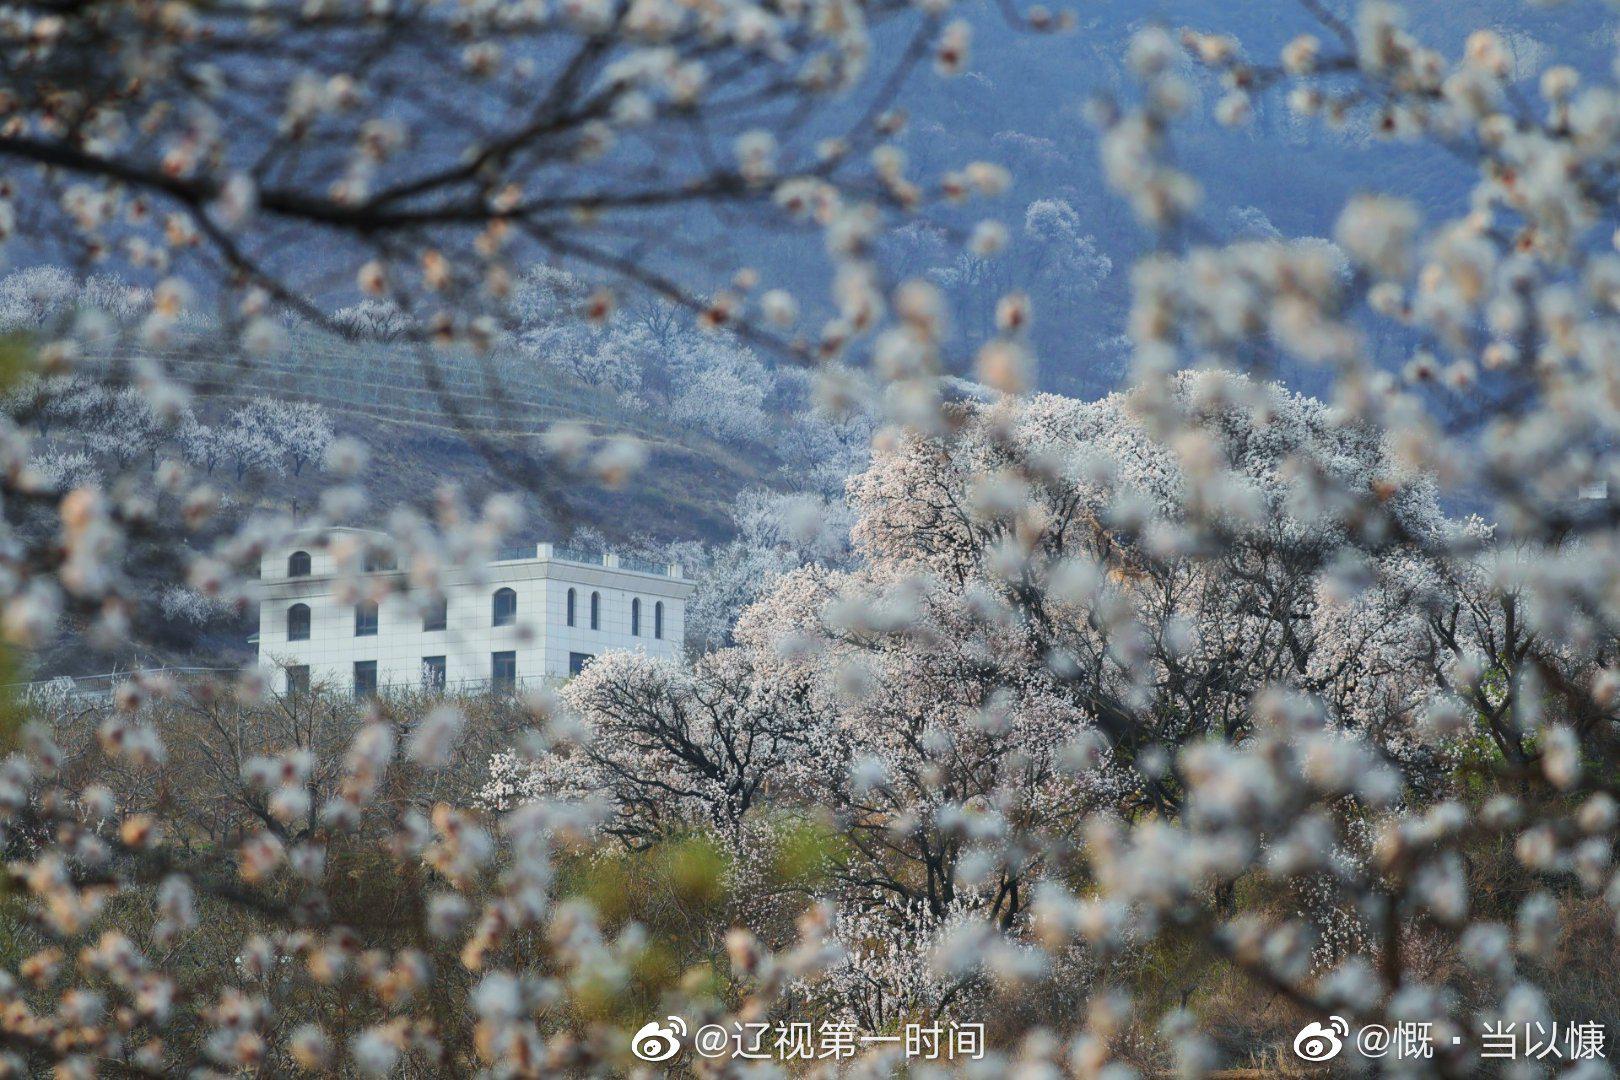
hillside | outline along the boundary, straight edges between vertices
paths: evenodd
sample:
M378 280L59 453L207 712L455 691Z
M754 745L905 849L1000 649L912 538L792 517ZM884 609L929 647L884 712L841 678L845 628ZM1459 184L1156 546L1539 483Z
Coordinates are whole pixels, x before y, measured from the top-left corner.
M568 477L563 489L570 520L546 521L533 500L534 530L558 536L585 525L612 537L652 534L660 539L717 539L728 531L727 509L740 489L777 483L778 458L769 445L729 445L693 428L665 420L657 410L628 408L613 392L508 352L482 356L399 343L354 342L304 327L291 326L284 347L252 360L218 353L202 336L161 350L142 349L195 394L200 414L216 414L260 396L318 403L331 412L337 435L358 438L372 453L362 480L375 513L401 503L422 504L442 481L459 484L471 499L511 488L490 460L539 453L536 441L553 423L570 422L597 436L629 435L647 451L647 463L622 488L612 489L583 477ZM307 508L325 483L318 471L241 489L244 496ZM482 440L483 452L466 434L470 430Z
M724 441L669 419L658 409L629 410L617 394L547 365L526 363L512 351L481 357L398 344L358 342L292 325L283 347L249 361L219 351L201 330L158 350L109 350L85 363L85 372L125 373L138 357L154 360L191 394L192 421L224 430L233 411L265 399L318 404L328 412L333 436L357 439L370 453L357 481L367 500L352 524L381 525L390 511L403 504L428 511L441 484L455 484L471 506L498 492L522 494L529 514L522 532L534 538L564 539L582 528L614 542L724 541L732 534L731 508L741 490L784 486L783 458L771 444ZM256 616L252 610L199 624L158 618L139 648L87 649L83 626L71 621L55 645L36 652L29 677L97 674L129 666L233 666L251 659ZM209 477L231 506L305 515L333 480L316 462L299 469L237 469L230 459L209 463ZM628 436L645 452L645 462L617 486L549 464L537 438L556 423L572 423L592 437ZM112 422L94 434L58 424L43 445L87 452L106 466L109 442L124 441L131 460L119 468L144 473L165 457L185 457L200 469L177 432L121 431ZM133 552L126 571L142 583L150 604L157 610L162 589L183 577L185 562L212 542L201 535L190 552ZM513 479L512 465L536 462L552 508ZM34 528L54 529L54 521L41 518Z

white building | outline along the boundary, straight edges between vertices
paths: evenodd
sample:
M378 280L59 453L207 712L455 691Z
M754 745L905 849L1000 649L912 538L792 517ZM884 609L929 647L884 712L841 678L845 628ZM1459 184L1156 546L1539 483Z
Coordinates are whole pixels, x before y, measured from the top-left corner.
M510 687L566 678L603 651L639 649L656 656L677 656L683 639L685 603L693 588L676 565L659 566L613 555L574 551L546 543L505 550L483 569L451 575L445 583L443 604L436 604L420 590L379 589L380 603L367 600L366 580L403 585L403 573L384 567L358 575L338 575L338 560L375 544L377 535L356 530L330 530L325 542L268 553L261 562L258 649L261 664L273 669L272 685L284 692L313 685L360 694L387 687Z

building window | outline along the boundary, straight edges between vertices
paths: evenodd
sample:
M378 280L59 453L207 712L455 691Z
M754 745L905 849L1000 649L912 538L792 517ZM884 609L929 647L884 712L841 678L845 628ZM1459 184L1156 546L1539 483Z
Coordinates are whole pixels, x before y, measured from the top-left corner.
M444 631L447 625L447 612L448 602L446 597L439 597L436 601L430 602L423 619L423 632Z
M398 566L394 554L390 551L367 547L364 554L363 567L366 572L394 571Z
M638 637L640 633L640 603L639 598L634 598L631 604L631 634Z
M495 691L514 691L516 686L516 651L492 652L491 686Z
M566 599L566 625L571 627L576 625L576 590L572 588L567 590Z
M662 601L657 601L654 607L654 635L655 639L662 639L664 635L663 624L664 606Z
M364 601L356 605L355 612L355 636L376 636L378 632L379 617L378 612L378 605L374 602Z
M428 656L422 658L422 680L424 688L428 690L442 692L446 686L446 656Z
M512 588L501 588L493 594L493 625L497 627L511 625L515 622L517 607L517 595Z
M569 675L576 675L582 672L587 664L594 659L594 654L589 654L572 651L569 655Z
M289 696L306 695L310 690L310 667L305 664L286 667L286 691Z
M295 577L309 576L312 570L311 557L307 551L296 551L288 558L288 577Z
M310 639L311 631L311 610L306 604L298 603L289 607L287 614L287 637L289 641L306 641Z
M595 630L600 629L600 594L596 592L592 592L590 602L590 629Z
M378 687L377 660L355 662L353 666L353 674L354 696L358 698L364 698L375 694Z

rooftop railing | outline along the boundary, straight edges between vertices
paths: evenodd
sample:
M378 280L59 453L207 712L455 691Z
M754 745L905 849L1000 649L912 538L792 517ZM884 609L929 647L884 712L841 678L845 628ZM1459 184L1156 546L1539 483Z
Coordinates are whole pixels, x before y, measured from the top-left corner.
M583 565L604 567L677 578L682 577L679 564L668 564L632 555L617 555L599 550L563 544L529 541L503 544L497 547L491 558L492 563L551 559ZM365 564L365 572L383 572L396 570L393 558L385 553L375 552L369 555ZM323 577L329 576L324 572L317 575L302 575L298 576Z
M604 553L565 545L552 545L552 556L561 560L592 565L605 565L606 557Z
M630 556L620 556L619 563L622 568L648 573L664 575L669 574L669 567L665 564L661 564L653 561Z
M532 543L523 545L506 545L497 549L494 561L510 561L537 558L538 544Z

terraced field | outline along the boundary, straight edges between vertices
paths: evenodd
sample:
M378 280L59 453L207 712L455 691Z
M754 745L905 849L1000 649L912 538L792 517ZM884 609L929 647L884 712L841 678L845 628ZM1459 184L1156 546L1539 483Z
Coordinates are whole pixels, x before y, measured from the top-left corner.
M456 480L473 492L497 487L491 467L463 435L470 429L517 453L554 423L571 420L598 434L629 434L644 443L649 455L649 466L623 491L586 487L568 493L578 524L591 524L613 537L648 533L677 537L716 537L728 529L727 508L740 488L772 483L775 464L768 453L739 451L691 429L665 421L654 411L625 408L613 394L512 354L484 356L411 344L385 345L349 341L309 330L294 329L286 347L269 356L249 359L221 354L198 340L179 340L169 349L144 351L197 393L203 413L263 395L318 402L332 410L339 432L359 437L373 448L372 475L365 478L377 507L420 494L434 487L423 478ZM294 484L294 499L314 494L314 485ZM118 359L110 354L99 359L109 366Z
M318 401L338 411L370 416L384 421L453 430L458 416L488 432L509 435L536 434L558 420L576 420L654 438L687 438L691 433L659 422L644 412L623 408L612 394L513 355L476 356L464 350L439 349L409 344L391 345L348 341L308 330L295 330L287 347L271 355L250 360L218 355L199 342L181 342L167 350L144 350L182 380L206 393L227 398L270 394Z

